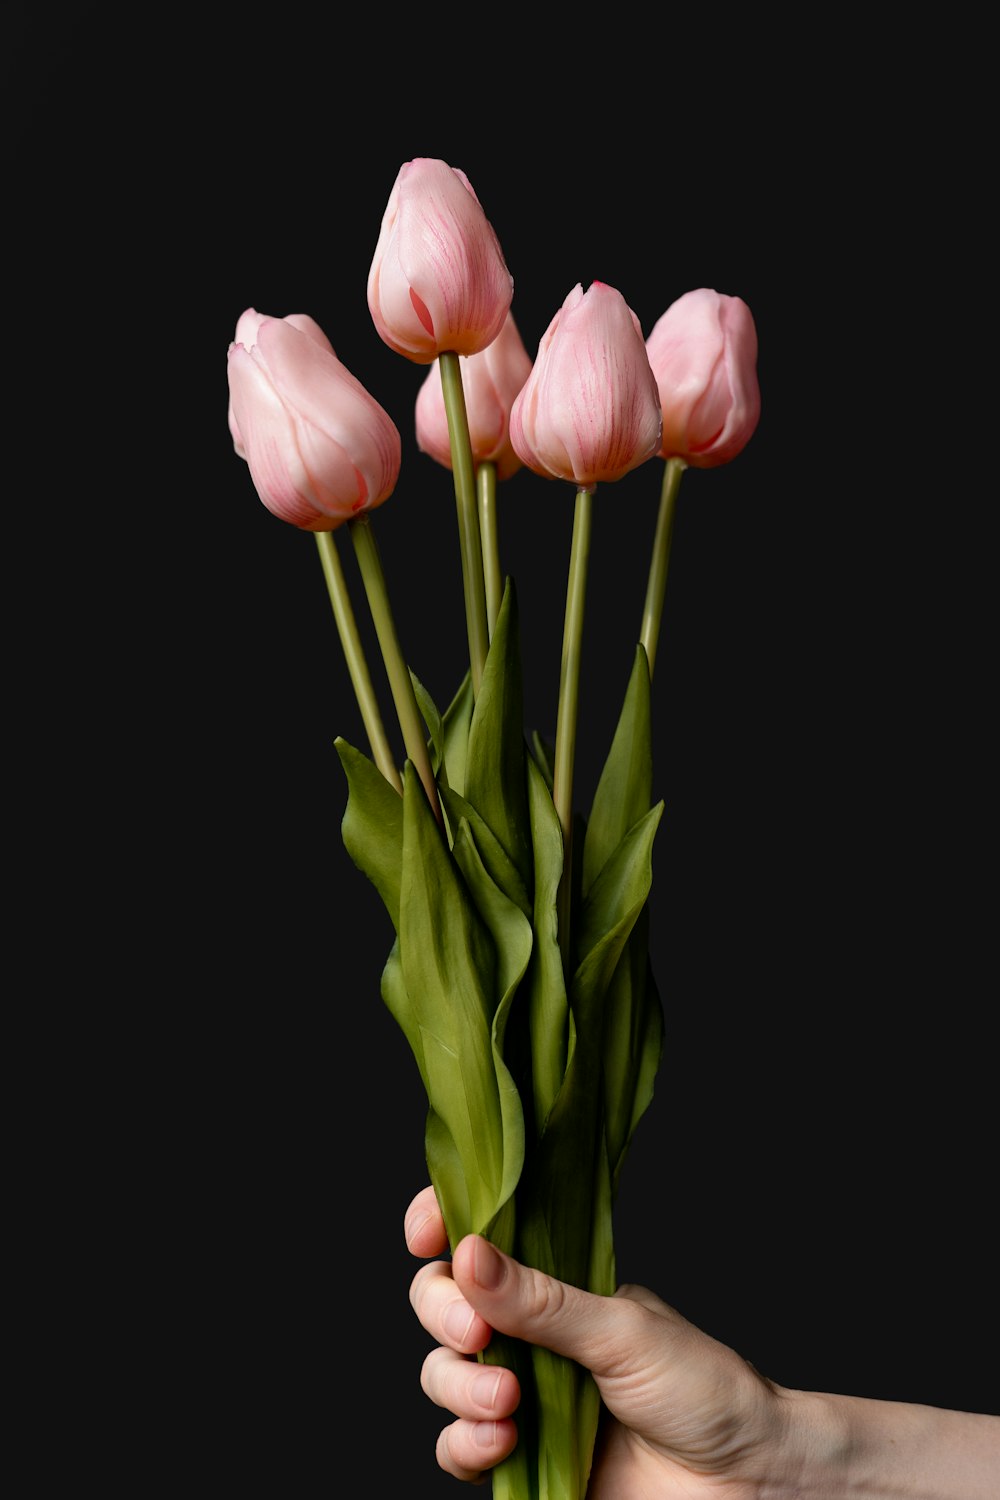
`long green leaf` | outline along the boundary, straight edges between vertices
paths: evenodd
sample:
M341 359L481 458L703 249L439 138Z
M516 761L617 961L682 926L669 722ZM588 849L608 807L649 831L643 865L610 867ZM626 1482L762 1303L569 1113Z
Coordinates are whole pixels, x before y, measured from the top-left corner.
M517 604L513 581L508 577L470 724L463 794L481 816L516 867L525 885L530 888L532 869L527 790L527 753L523 724L522 677L519 649Z
M509 1201L517 1185L523 1165L525 1142L524 1117L518 1087L504 1057L505 1035L512 1002L526 970L531 953L533 938L531 925L521 910L493 881L480 856L468 820L463 819L459 825L454 847L454 854L479 913L493 939L496 953L496 992L492 1031L493 1058L501 1111L503 1166L501 1181L491 1223L486 1228L492 1235L496 1229L495 1219Z
M615 1196L624 1159L638 1122L651 1101L663 1047L663 1013L652 973L648 950L649 902L642 908L609 983L605 1005L604 1101L608 1153Z
M335 744L348 781L349 795L342 821L342 837L347 851L354 862L376 887L389 913L394 928L398 933L400 916L400 886L403 840L403 800L370 759L339 736Z
M484 1229L497 1209L503 1180L503 1121L492 1043L495 984L495 954L491 937L474 906L411 762L404 767L404 828L399 934L404 986L420 1030L428 1099L453 1139L462 1162L472 1215L468 1225L448 1225L450 1236Z
M623 705L612 743L595 792L585 834L582 873L582 888L584 897L608 860L616 851L627 833L649 810L652 784L652 761L649 669L645 650L640 643L636 651Z
M445 746L443 720L429 692L411 669L409 673L417 704L428 731L431 751L432 768L436 778L444 774Z
M561 825L543 772L530 757L528 763L529 804L534 864L534 898L533 917L535 941L525 985L528 1003L534 1132L539 1135L544 1131L548 1115L563 1083L569 1051L570 1033L570 1013L558 936L557 897L563 865L564 846Z
M578 966L571 985L571 999L579 1026L588 1025L598 1003L605 993L625 942L649 894L652 878L652 844L665 806L661 800L630 830L593 884L582 907L577 938Z

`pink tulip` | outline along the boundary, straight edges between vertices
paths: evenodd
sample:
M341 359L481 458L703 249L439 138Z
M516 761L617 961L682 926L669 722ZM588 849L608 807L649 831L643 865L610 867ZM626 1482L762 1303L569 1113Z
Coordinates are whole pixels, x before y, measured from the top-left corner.
M579 283L569 294L541 339L531 374L514 403L510 420L510 439L522 462L540 474L573 481L579 488L616 480L657 454L661 433L661 412L656 380L650 367L639 321L618 290L596 281L585 294Z
M248 308L239 318L236 325L235 342L250 348L255 342L258 330L266 316L259 313L253 308ZM307 314L289 314L283 320L308 334L323 347L333 353L332 345L319 324ZM233 411L232 396L229 398L228 421L236 453L243 458L247 456Z
M530 374L532 364L512 315L508 313L505 323L495 340L480 353L463 358L461 365L462 380L473 458L476 463L489 462L495 464L497 480L508 478L521 467L521 461L509 441L509 417L512 404ZM446 467L452 468L451 444L439 364L435 361L419 390L416 401L416 433L418 448Z
M761 403L756 367L758 347L756 330L749 307L742 299L701 288L680 296L661 316L647 339L647 353L658 384L663 422L661 457L677 457L693 467L708 468L728 462L742 450L757 427Z
M444 351L473 356L483 350L498 336L512 300L513 283L496 236L465 173L439 159L418 158L401 166L389 197L368 278L368 305L377 330L385 343L417 364L428 364Z
M286 318L260 317L250 308L236 327L246 341L238 339L229 346L228 371L231 411L230 426L238 454L245 457L261 501L276 516L308 531L332 531L359 513L379 506L395 490L401 463L401 436L388 415L337 357L321 328L303 314Z

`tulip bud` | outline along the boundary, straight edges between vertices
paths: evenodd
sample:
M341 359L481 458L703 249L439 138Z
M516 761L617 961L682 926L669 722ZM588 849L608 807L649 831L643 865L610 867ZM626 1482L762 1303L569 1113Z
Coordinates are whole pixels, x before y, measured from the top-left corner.
M254 308L248 308L240 317L237 322L234 342L250 347L255 343L258 330L266 315L259 314ZM290 314L282 320L310 336L323 347L333 353L332 345L319 324L307 314ZM229 397L228 422L236 453L244 460L247 456L233 411L232 396Z
M531 374L514 403L510 420L510 439L522 462L540 474L573 481L579 488L616 480L658 453L661 433L661 412L656 380L650 367L639 321L618 290L596 281L585 294L579 283L569 294L541 339Z
M532 363L512 316L509 312L500 333L487 349L462 359L462 380L473 458L476 463L489 462L495 464L498 481L508 478L521 467L521 460L514 451L509 439L509 417L512 404L530 374ZM417 394L415 413L417 445L420 449L445 467L452 468L450 435L439 364L434 362Z
M685 293L670 306L654 326L647 341L647 353L657 381L663 420L661 457L677 457L692 467L708 468L731 461L744 447L757 427L761 403L756 367L758 347L756 328L749 308L743 300L705 288Z
M338 359L321 328L304 314L285 318L259 317L251 308L236 327L248 342L238 339L228 347L228 375L231 411L230 426L238 455L245 457L261 500L273 514L307 531L332 531L359 513L379 506L395 489L401 464L401 437L391 418Z
M465 173L439 159L418 158L401 166L389 197L368 278L368 305L377 330L385 343L417 364L430 364L442 351L470 355L483 351L499 334L512 300L513 283L496 236Z

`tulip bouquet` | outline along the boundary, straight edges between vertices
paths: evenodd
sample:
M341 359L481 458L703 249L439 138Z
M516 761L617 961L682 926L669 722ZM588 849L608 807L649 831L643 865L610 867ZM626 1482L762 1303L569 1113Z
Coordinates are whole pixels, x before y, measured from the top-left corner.
M465 173L435 158L403 164L389 195L369 273L367 301L376 332L389 347L428 372L414 402L417 446L453 474L469 654L468 668L448 702L436 705L406 656L382 569L372 515L395 490L401 466L401 434L389 415L339 360L326 334L309 315L241 314L228 355L230 431L262 501L276 516L315 536L337 628L368 739L367 748L336 740L347 789L342 831L348 853L380 893L396 936L381 974L381 995L411 1050L426 1092L425 1153L452 1247L472 1231L560 1279L608 1296L616 1287L612 1216L623 1160L652 1095L662 1049L663 1015L649 960L648 918L653 846L664 805L652 799L651 690L678 488L687 466L712 467L733 459L754 432L760 409L755 323L741 299L700 288L672 303L646 338L621 292L603 283L572 287L530 359L512 314L513 282L495 233ZM585 815L574 805L573 786L583 626L595 492L653 460L663 460L660 498L631 670L591 806ZM517 592L500 565L497 486L522 467L575 489L554 744L524 725ZM591 1375L561 1357L496 1336L480 1359L507 1363L520 1378L519 1442L492 1476L496 1500L579 1500L586 1492L600 1413ZM334 537L350 536L406 753L400 769L383 722Z

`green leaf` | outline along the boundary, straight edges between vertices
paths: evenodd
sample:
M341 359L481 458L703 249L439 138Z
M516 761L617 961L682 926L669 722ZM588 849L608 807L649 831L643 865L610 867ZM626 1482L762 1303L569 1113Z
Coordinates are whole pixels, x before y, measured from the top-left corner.
M663 1016L659 996L653 978L648 949L649 908L647 901L637 919L609 983L605 1004L604 1094L605 1124L613 1192L616 1196L620 1172L637 1123L652 1100L655 1079L661 1060L663 1044Z
M443 721L430 694L411 669L409 673L417 704L428 731L432 757L432 768L436 777L441 774L445 759L445 746Z
M521 876L497 838L469 802L446 787L440 788L441 800L451 825L456 832L462 820L468 821L475 837L476 846L492 879L508 898L513 901L526 916L530 917L532 908L531 901Z
M531 737L531 750L535 763L542 774L551 795L553 791L554 783L554 746L549 742L544 740L537 730L533 730Z
M408 1024L419 1026L427 1099L453 1139L461 1162L469 1197L471 1220L468 1228L482 1232L500 1204L504 1169L503 1113L493 1053L492 1032L496 983L494 947L490 934L475 909L411 761L404 768L404 827L399 936L404 988L413 1014Z
M453 1252L459 1242L470 1229L475 1217L469 1198L462 1158L454 1139L440 1115L431 1107L428 1112L425 1124L425 1156L430 1176L444 1220L449 1239L449 1249Z
M468 1190L465 1182L463 1161L446 1123L429 1103L425 1126L425 1157L453 1249L472 1221ZM412 1003L405 984L398 937L382 970L381 997L403 1032L413 1054L429 1101L432 1084L424 1059L423 1033L419 1011Z
M526 887L531 888L532 854L530 845L526 764L527 756L523 726L522 679L519 651L516 596L513 581L508 577L470 724L464 793L465 798L481 816L516 867Z
M447 784L460 795L464 794L468 741L473 708L471 673L467 671L455 696L443 715L444 750Z
M504 1057L505 1034L512 1001L526 970L532 949L533 936L531 925L521 910L492 880L479 854L468 820L462 819L456 836L454 852L478 911L493 939L496 953L496 1001L492 1030L493 1059L499 1095L502 1126L503 1169L494 1214L498 1214L511 1197L517 1185L523 1164L525 1139L523 1111L517 1086Z
M578 966L570 988L571 1003L580 1028L593 1023L599 1001L604 996L625 943L648 896L652 880L652 844L665 805L660 801L628 832L593 884L582 906L577 933Z
M348 799L342 821L343 842L352 860L372 882L380 894L397 933L400 916L400 878L403 842L403 800L370 759L339 736L335 743L348 783Z
M423 1037L418 1013L412 1004L406 989L398 936L383 968L380 987L382 999L404 1034L416 1061L425 1090L429 1093L429 1081L423 1055Z
M528 759L529 810L534 862L534 949L525 982L530 1040L534 1133L541 1134L564 1079L569 1049L570 1013L558 936L557 900L564 853L562 830L544 775L533 759Z
M582 867L582 891L585 896L607 861L618 848L626 834L649 810L652 784L652 761L649 669L645 649L638 644L623 705L611 747L597 786L587 824Z
M548 1117L545 1131L527 1159L517 1197L519 1255L525 1262L580 1287L587 1287L590 1270L595 1184L609 1176L598 1160L606 1153L601 1102L601 1062L599 1038L580 1046L579 1032L571 1051L562 1087Z

